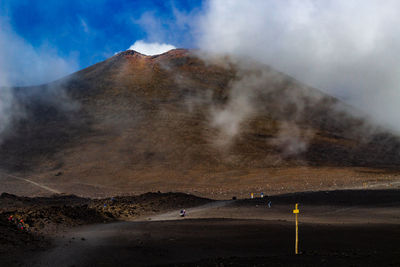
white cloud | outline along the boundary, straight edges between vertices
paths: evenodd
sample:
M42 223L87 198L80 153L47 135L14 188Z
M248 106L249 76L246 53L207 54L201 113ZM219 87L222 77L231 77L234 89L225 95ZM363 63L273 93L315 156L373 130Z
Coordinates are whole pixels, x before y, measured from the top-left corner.
M0 22L1 26L0 31L0 86L33 85L48 82L66 75L78 69L78 65L74 57L66 58L60 57L55 49L48 44L44 44L38 48L33 46L13 31L6 18L0 17Z
M140 53L147 55L156 55L161 54L168 51L176 48L175 46L168 44L155 42L153 43L147 43L142 40L137 40L134 44L130 46L128 50L134 50Z
M48 82L64 76L78 69L78 65L73 58L62 58L58 56L56 50L48 45L43 45L39 48L33 46L14 32L7 18L0 17L0 110L0 144L2 141L2 137L7 131L13 119L22 115L23 112L15 102L13 95L12 86L21 86L34 85Z
M80 23L83 31L87 34L91 31L90 30L89 26L87 22L84 18L80 17L79 16Z
M255 59L287 73L312 86L323 90L328 93L345 99L349 103L367 112L376 120L400 130L400 26L400 1L392 0L383 1L373 0L328 0L324 1L306 0L302 1L292 0L254 0L250 1L230 0L209 0L203 15L199 18L200 22L198 30L198 47L204 50L217 53L227 53Z

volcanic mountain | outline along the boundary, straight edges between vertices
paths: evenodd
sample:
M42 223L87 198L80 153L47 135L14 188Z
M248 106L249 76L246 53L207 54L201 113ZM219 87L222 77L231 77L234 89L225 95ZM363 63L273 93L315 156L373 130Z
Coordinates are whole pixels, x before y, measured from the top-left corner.
M120 53L106 60L57 81L41 86L13 88L15 106L20 110L0 146L0 168L5 172L34 179L68 193L81 193L90 190L105 192L139 192L153 190L179 190L204 193L233 192L240 194L242 188L273 189L279 170L285 178L285 189L290 190L291 177L303 177L302 184L308 176L319 177L337 183L345 181L348 170L383 169L393 170L400 162L400 143L398 138L382 129L372 126L353 109L338 100L269 67L243 59L217 58L182 49L176 49L157 56L146 56L131 50ZM334 173L340 172L340 180ZM353 178L359 175L351 172Z

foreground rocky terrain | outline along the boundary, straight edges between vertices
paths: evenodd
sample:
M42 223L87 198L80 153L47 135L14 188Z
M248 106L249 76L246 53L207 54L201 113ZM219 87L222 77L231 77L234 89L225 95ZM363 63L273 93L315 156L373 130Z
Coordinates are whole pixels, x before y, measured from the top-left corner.
M6 266L191 266L382 266L397 266L400 262L400 251L396 245L400 237L400 211L398 207L400 200L400 190L353 190L309 192L269 196L263 198L215 201L183 194L169 193L150 193L138 196L97 199L89 199L72 196L56 196L48 198L28 198L1 194L0 233L0 264ZM300 255L293 255L294 235L293 206L297 201L300 209ZM24 229L18 229L15 223L8 221L10 215L23 220ZM180 208L188 209L186 218L179 217ZM268 207L269 200L273 204Z
M204 204L210 202L210 200L196 197L190 195L175 193L148 193L140 196L107 198L108 199L95 199L81 198L73 195L67 196L40 197L36 198L20 197L4 193L0 197L0 248L1 260L7 259L11 255L19 255L19 253L31 250L35 250L48 249L51 245L51 240L56 236L61 234L72 227L90 224L107 223L120 220L127 220L139 217L148 214L157 213L174 209L184 208Z

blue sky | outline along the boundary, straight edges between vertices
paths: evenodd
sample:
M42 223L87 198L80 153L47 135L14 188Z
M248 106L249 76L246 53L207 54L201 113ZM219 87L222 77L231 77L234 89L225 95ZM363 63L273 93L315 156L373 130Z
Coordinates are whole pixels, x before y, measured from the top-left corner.
M14 47L24 50L24 46L28 46L38 58L45 58L50 50L52 59L65 61L66 71L69 72L86 67L110 57L116 52L126 50L137 40L172 44L176 47L182 47L191 48L195 46L190 30L193 14L200 12L204 3L199 0L181 0L177 1L159 0L71 0L67 1L47 0L1 0L0 5L0 21L3 33L3 40L8 45L8 54L0 58L0 64L7 64L7 59L16 61L9 54L19 53L13 50L13 42L4 40L17 39L20 44ZM12 72L8 77L9 82L13 84L22 82L15 81L15 76ZM34 80L33 82L44 82L44 79ZM15 68L21 67L16 64ZM60 72L64 71L62 66Z

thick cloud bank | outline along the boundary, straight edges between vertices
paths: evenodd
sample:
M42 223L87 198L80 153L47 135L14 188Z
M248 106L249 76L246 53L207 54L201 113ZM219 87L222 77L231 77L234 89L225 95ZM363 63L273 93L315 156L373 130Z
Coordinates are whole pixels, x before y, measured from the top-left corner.
M14 32L7 19L0 17L0 110L0 144L2 141L2 137L7 131L11 123L13 118L22 116L23 112L14 101L13 93L10 87L15 86L23 86L40 84L60 78L78 69L78 65L73 58L64 58L57 55L57 51L49 45L44 44L40 48L36 48L22 38Z
M142 40L137 40L134 44L130 46L128 50L134 50L145 55L156 55L161 54L168 51L177 48L174 46L169 44L161 43L153 42L155 43L147 43Z
M199 19L198 44L201 49L215 53L228 53L255 59L287 73L308 84L340 98L365 111L375 120L396 130L400 130L400 27L400 2L391 0L386 1L368 0L334 0L320 1L306 0L302 1L290 0L255 0L251 1L229 0L210 0L203 15Z

